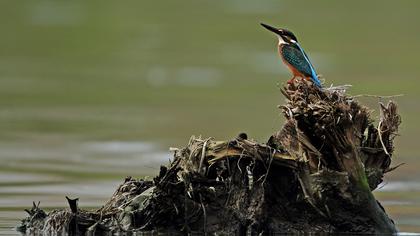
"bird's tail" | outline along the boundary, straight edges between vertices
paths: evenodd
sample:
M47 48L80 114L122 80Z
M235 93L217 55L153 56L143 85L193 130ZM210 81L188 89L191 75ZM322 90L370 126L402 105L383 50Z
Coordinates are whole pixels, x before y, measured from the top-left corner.
M297 43L299 49L303 54L305 58L309 64L311 69L311 78L315 85L319 87L320 89L322 86L321 81L320 81L314 68L309 58L305 52L299 44L299 43L296 42L296 45Z

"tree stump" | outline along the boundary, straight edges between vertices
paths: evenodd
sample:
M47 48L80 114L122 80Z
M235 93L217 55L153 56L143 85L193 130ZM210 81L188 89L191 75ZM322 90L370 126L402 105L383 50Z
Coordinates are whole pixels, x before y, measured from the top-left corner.
M224 233L319 233L323 232L338 233L396 233L396 227L372 193L382 181L383 175L395 168L390 167L393 150L393 140L397 133L401 120L397 112L397 105L391 101L386 105L380 104L381 115L378 125L374 125L368 108L361 105L342 88L319 89L309 81L299 80L281 90L287 99L285 105L279 106L287 120L281 130L272 135L266 144L257 143L243 134L230 141L218 141L192 137L186 147L174 150L174 160L167 166L162 166L159 174L151 181L138 180L128 177L104 206L96 211L85 211L77 207L77 200L69 199L70 209L51 211L48 215L36 205L28 211L29 215L17 229L22 232L63 233L75 234L88 232L92 233L149 231L189 233L193 232Z

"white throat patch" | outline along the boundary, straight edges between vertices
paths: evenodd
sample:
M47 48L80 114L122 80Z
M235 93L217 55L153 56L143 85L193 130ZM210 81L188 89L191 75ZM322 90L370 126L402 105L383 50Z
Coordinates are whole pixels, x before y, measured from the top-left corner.
M286 44L286 43L281 36L278 36L279 43L278 41L278 43L279 45Z

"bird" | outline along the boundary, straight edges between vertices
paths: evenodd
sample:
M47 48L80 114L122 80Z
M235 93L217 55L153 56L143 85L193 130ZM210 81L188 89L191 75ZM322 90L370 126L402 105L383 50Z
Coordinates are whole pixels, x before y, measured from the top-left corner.
M278 47L279 53L285 65L289 68L293 75L292 79L288 81L289 84L293 82L296 77L312 81L317 87L321 88L322 86L317 74L309 58L303 49L300 45L295 35L289 30L280 28L276 28L263 23L260 24L268 30L275 33L278 37Z

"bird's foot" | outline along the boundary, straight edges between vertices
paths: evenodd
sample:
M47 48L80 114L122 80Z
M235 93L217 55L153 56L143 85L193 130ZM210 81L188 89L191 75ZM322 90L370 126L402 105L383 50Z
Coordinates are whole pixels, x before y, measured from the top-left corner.
M290 84L294 84L294 83L296 76L292 77L289 81L288 79L287 84L292 85Z

